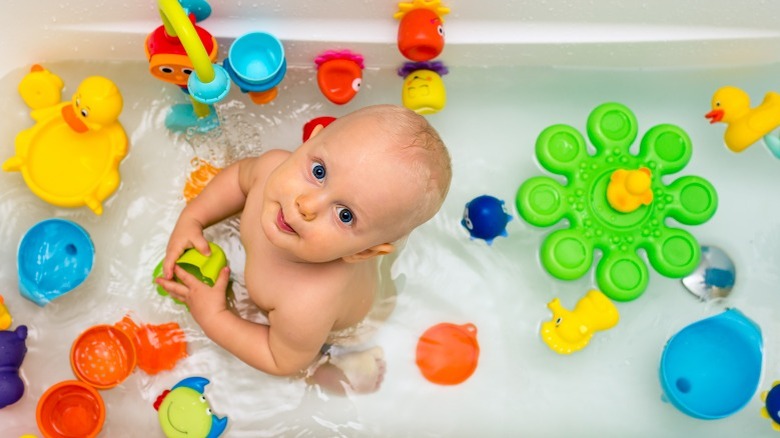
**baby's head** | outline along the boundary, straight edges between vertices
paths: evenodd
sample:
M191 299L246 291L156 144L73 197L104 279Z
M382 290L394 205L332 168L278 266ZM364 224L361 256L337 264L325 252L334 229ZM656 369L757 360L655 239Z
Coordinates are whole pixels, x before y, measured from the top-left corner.
M266 201L281 208L280 224L299 258L311 261L323 261L343 258L348 261L361 260L374 255L393 252L396 242L407 236L412 230L432 218L444 202L451 180L450 156L438 134L423 117L406 108L390 105L377 105L364 108L336 119L324 129L315 128L311 138L298 148L271 176L266 186ZM277 220L271 207L268 222Z
M394 226L387 226L387 242L394 242L406 236L415 228L431 219L440 209L448 192L452 175L450 156L446 147L437 132L424 117L406 108L393 105L376 105L363 108L340 118L333 122L335 129L342 123L367 127L373 130L371 138L354 138L363 147L375 147L391 165L393 173L388 180L383 181L380 174L374 181L366 181L366 185L358 184L355 189L375 190L377 196L385 196L386 216L392 220ZM378 185L394 189L386 193L380 191Z

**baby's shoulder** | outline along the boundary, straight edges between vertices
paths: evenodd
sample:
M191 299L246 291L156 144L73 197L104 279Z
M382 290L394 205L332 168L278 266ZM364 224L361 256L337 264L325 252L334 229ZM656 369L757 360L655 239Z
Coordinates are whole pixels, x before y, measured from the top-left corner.
M290 155L289 151L277 149L273 149L255 157L243 159L240 163L239 171L242 188L250 189L257 184L262 185L268 175L286 159Z

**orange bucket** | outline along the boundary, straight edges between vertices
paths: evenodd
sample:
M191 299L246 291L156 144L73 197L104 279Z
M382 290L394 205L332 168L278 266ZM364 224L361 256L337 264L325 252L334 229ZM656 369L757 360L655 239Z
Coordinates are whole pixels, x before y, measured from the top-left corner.
M83 332L72 345L70 358L72 369L78 379L98 389L106 389L114 387L126 379L132 372L136 365L136 354L133 342L123 331L114 326L108 325L96 325Z
M39 399L36 410L36 420L39 428L45 438L70 438L74 437L91 438L96 437L101 430L105 419L105 406L102 398L96 390L87 384L79 381L70 380L57 383L48 389Z
M457 325L450 323L440 323L426 330L419 339L416 352L416 363L425 378L433 383L444 385L453 385L461 383L470 377L476 369L479 356L479 346L476 338L477 328L472 324Z

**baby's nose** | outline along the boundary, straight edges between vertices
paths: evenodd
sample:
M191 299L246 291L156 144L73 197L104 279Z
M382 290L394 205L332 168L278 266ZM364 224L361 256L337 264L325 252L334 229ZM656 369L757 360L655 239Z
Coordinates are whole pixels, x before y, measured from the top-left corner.
M304 194L296 197L296 205L301 215L305 221L311 221L315 219L322 204L322 197L315 194Z

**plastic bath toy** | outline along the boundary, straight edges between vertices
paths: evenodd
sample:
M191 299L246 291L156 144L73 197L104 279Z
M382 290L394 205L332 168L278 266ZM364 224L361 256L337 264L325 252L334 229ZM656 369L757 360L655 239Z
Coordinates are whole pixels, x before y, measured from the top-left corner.
M123 104L122 96L114 83L108 79L98 76L89 77L82 81L70 101L52 104L60 99L61 80L36 64L20 83L19 90L23 99L31 108L31 117L37 122L34 126L20 132L15 138L15 155L2 164L3 171L20 171L26 183L33 193L45 201L60 207L79 207L85 205L98 215L103 213L102 202L118 188L120 181L118 166L127 153L127 139L124 129L118 120Z
M483 195L473 199L469 202L465 206L461 223L470 234L471 239L483 239L489 246L497 236L507 237L506 225L513 217L508 214L504 201L488 195Z
M318 125L325 127L332 123L337 118L329 116L320 116L322 117L317 117L304 124L303 128L303 132L302 139L305 142L310 138L313 131Z
M729 309L721 314L698 321L686 327L669 339L662 353L659 373L661 385L666 398L680 411L690 416L701 419L720 419L736 413L748 403L758 388L763 360L763 341L760 329L756 324L736 309Z
M423 115L435 113L443 109L446 104L446 89L441 76L449 73L447 68L442 62L435 61L420 63L405 63L398 71L399 76L405 78L402 90L402 102L405 107Z
M193 23L207 18L212 10L204 0L158 0L158 7L163 25L154 31L147 37L145 47L152 75L166 82L174 83L190 95L191 105L174 105L166 118L166 127L173 131L185 131L193 128L200 132L207 132L219 126L219 121L211 105L226 97L230 88L230 80L225 70L220 66L213 63L217 57L218 45L213 36Z
M554 231L544 240L540 252L543 267L556 278L570 280L583 276L592 266L596 248L603 253L596 269L597 288L614 301L630 301L641 295L647 287L649 276L646 264L637 253L638 248L644 249L653 268L662 275L673 278L681 278L691 273L700 261L700 246L689 232L665 225L667 216L685 225L701 224L713 216L717 207L717 193L707 180L697 176L683 176L665 186L662 177L682 170L690 159L692 152L691 140L683 130L673 125L663 124L652 127L643 137L637 155L630 154L629 149L638 134L637 117L626 107L616 103L605 103L593 110L587 121L588 135L596 151L593 156L588 153L583 136L571 126L559 124L547 127L536 140L536 155L541 167L567 178L567 184L563 185L551 177L541 176L530 178L521 185L516 195L516 206L521 217L532 225L540 227L552 226L566 217L570 227ZM651 187L654 199L650 205L643 205L631 213L619 213L609 205L606 194L611 175L617 169L636 169L647 167L652 173Z
M187 87L189 79L195 68L182 42L178 36L167 33L163 24L148 35L145 42L146 55L149 62L149 71L153 77L180 87L183 91L188 92ZM191 15L189 19L199 42L204 49L209 62L215 62L218 55L218 44L214 36L201 27L195 24L195 16Z
M48 389L39 399L36 410L36 421L45 438L68 438L72 437L91 438L98 436L105 421L106 409L102 398L96 389L80 381L69 380L57 383Z
M211 252L211 256L204 256L193 248L186 250L179 258L176 263L189 273L208 285L213 287L220 272L227 264L225 253L219 246L212 242L208 242ZM153 274L153 280L162 276L162 260L156 267ZM156 289L159 294L165 296L169 294L161 286L157 285ZM183 304L180 300L174 299L177 304Z
M335 104L342 105L353 99L360 89L362 82L362 72L364 65L362 55L347 50L337 51L329 50L319 55L315 60L317 67L317 81L319 89L328 100Z
M25 341L27 337L27 326L21 325L12 331L8 330L0 331L0 409L17 402L23 396L25 388L23 380L20 377L18 371L26 355L27 349Z
M0 330L5 330L9 328L12 323L12 318L7 308L4 303L4 297L0 294Z
M743 90L730 86L726 86L717 90L712 97L712 110L704 116L709 119L711 123L722 122L728 125L724 134L724 140L727 147L734 152L740 152L758 141L780 125L780 94L773 92L768 92L760 105L754 108L750 108L750 98Z
M177 362L187 356L185 335L177 323L173 322L157 325L146 324L138 325L130 317L126 316L114 326L125 333L133 342L137 360L137 366L149 375L153 375L160 372L173 369Z
M609 204L616 210L623 213L630 213L634 211L642 205L649 205L652 201L653 197L653 193L651 189L651 183L652 175L649 169L643 167L636 170L617 169L611 175L606 194Z
M410 2L398 2L399 11L393 17L400 20L397 39L398 43L398 48L402 55L413 61L428 61L439 55L443 51L444 41L443 16L451 11L438 0L414 0Z
M229 77L244 93L248 93L251 100L257 104L265 104L270 102L277 96L279 83L283 80L287 69L287 65L284 48L280 40L273 35L263 32L253 32L242 35L231 44L228 56L223 62L224 67Z
M776 431L780 431L780 381L773 382L770 390L761 392L761 399L764 403L764 407L761 408L761 413L762 417L770 419L772 428Z
M561 354L569 354L578 351L587 346L595 332L609 329L615 326L619 320L619 314L617 308L604 294L597 290L590 290L584 297L579 300L572 311L563 308L557 297L547 305L553 314L551 321L544 322L541 326L541 332L542 340L555 352Z
M135 348L132 340L120 329L111 325L97 325L87 329L79 335L72 345L70 359L72 370L78 379L98 389L106 389L114 387L124 381L135 369L137 362Z
M694 272L682 279L682 282L686 289L701 300L704 301L716 298L724 298L729 295L735 283L736 275L736 269L730 257L722 250L714 246L703 245L701 248L701 260L699 265Z
M88 277L94 262L94 246L87 232L74 222L63 219L54 218L39 222L27 231L20 242L17 257L20 294L38 305L42 306L77 287Z
M453 385L461 383L470 377L476 369L479 356L479 346L476 338L477 328L472 324L457 325L450 323L441 323L428 328L419 339L416 351L416 364L425 378L433 383L444 385Z
M188 203L198 195L213 178L217 174L221 171L221 168L215 167L205 160L197 159L198 166L190 174L183 190L183 194L186 201Z
M160 424L164 434L169 438L215 438L221 435L227 427L228 419L224 417L220 418L211 413L211 408L203 394L206 385L209 384L209 380L201 377L189 377L180 381L170 390L164 391L157 399L154 406L157 411Z

